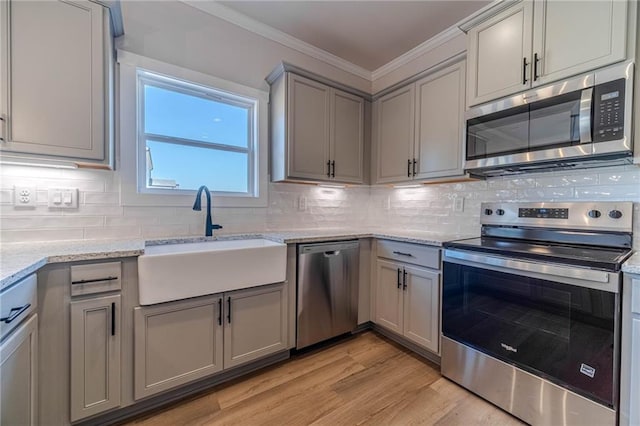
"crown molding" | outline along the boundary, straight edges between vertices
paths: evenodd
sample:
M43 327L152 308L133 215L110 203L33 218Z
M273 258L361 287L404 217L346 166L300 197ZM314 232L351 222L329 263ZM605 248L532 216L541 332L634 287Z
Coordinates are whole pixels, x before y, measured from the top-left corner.
M390 73L406 64L443 44L464 33L455 25L443 31L384 65L375 70L371 74L372 81L376 80Z
M371 82L372 76L371 71L359 66L319 48L305 42L238 12L217 2L209 2L190 0L180 0L184 3L188 5L211 15L219 18L287 47L291 48L316 59L334 66L340 69L365 79Z

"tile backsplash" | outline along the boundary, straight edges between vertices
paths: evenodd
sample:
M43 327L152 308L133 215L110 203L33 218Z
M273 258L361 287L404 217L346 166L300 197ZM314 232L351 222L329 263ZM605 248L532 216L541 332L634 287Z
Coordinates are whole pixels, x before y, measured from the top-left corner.
M602 200L635 202L634 221L634 248L640 248L640 168L634 165L610 168L567 172L554 172L495 178L483 181L430 185L413 188L369 187L328 188L319 186L277 183L270 183L268 208L213 208L214 221L223 225L222 233L252 232L320 228L368 227L462 233L478 233L480 205L482 201L583 201ZM12 242L78 239L143 238L200 235L204 232L204 212L194 212L190 207L145 207L120 205L120 185L117 172L82 170L64 170L4 165L0 173L0 237L2 242ZM50 209L47 204L48 188L71 187L79 189L79 208L71 210ZM13 189L15 185L37 187L37 204L35 208L25 209L13 207ZM453 212L453 201L464 197L464 211Z

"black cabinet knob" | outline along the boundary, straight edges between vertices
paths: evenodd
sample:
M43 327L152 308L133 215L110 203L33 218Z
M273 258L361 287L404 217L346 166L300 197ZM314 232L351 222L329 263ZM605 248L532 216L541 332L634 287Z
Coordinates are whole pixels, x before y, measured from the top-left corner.
M599 218L601 216L601 212L598 210L591 210L588 212L588 216L592 218Z
M491 215L493 214L493 210L489 209L485 209L484 212L485 215Z
M609 212L609 217L614 219L618 219L622 217L623 215L621 211L617 210L613 210Z
M497 209L496 212L497 215L501 216L505 214L505 211L502 209Z

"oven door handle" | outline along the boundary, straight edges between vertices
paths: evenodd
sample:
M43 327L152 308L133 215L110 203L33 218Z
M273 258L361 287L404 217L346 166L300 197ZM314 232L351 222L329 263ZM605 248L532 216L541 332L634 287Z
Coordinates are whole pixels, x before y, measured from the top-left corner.
M573 267L569 267L511 259L466 252L450 250L445 250L445 258L456 259L483 264L501 267L516 270L530 272L534 272L546 275L577 279L609 284L610 276L608 272Z

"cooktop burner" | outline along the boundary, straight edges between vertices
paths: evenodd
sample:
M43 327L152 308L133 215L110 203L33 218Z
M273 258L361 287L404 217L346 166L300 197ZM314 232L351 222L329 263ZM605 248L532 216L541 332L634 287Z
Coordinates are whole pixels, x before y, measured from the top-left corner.
M617 248L558 244L541 242L484 237L471 239L454 241L445 244L444 248L452 248L465 249L523 259L541 260L548 262L595 268L616 272L620 270L622 263L632 254L632 250L627 248Z

